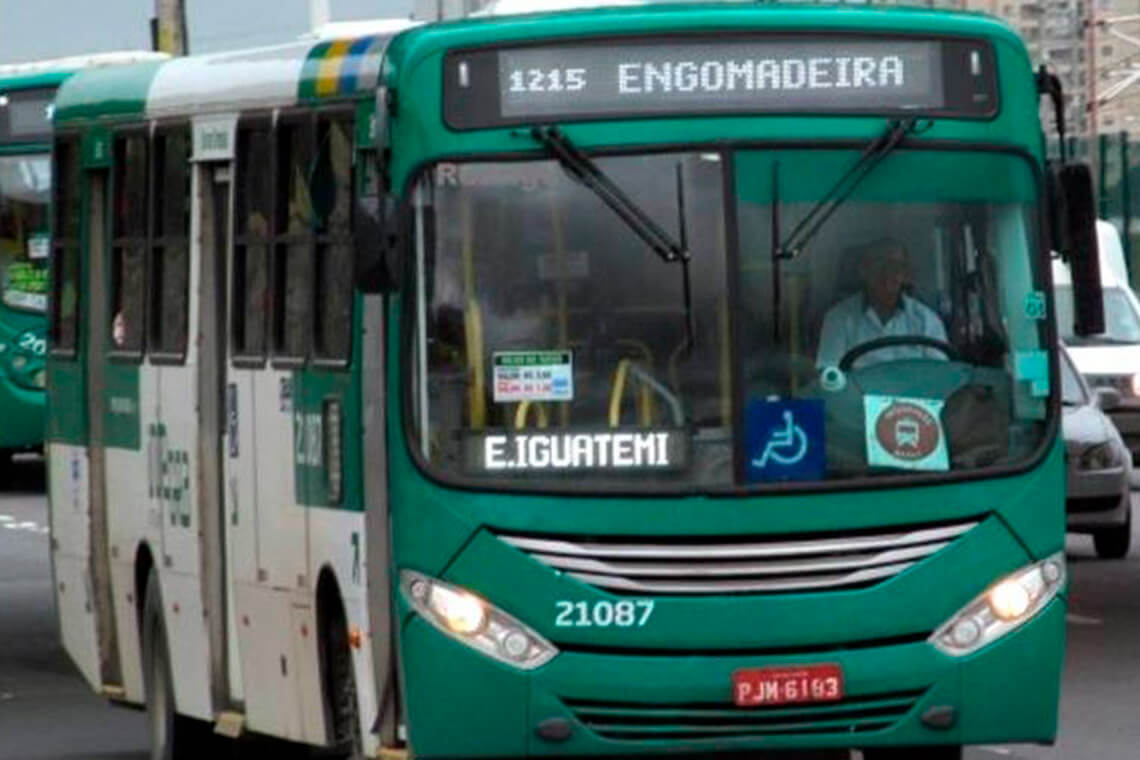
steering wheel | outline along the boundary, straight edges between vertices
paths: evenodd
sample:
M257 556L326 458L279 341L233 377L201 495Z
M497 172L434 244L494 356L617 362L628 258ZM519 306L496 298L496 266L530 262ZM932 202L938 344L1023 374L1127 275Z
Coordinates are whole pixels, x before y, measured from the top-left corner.
M950 361L962 361L961 355L955 347L946 341L919 335L901 335L880 337L854 346L843 355L838 364L839 369L845 372L849 371L856 360L866 354L879 349L903 345L917 345L935 349L943 353Z

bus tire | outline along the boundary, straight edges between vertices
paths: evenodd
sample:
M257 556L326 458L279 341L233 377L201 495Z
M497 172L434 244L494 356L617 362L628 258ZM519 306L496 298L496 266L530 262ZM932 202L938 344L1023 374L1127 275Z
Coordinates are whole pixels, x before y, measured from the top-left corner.
M925 760L963 760L963 748L959 745L940 745L938 746L898 747L882 748L869 748L862 751L864 760L914 760L918 758Z
M197 721L177 714L168 644L162 612L162 604L157 570L152 567L147 582L142 624L143 657L147 724L150 742L150 760L189 760L200 757L205 748L206 726Z
M333 756L347 760L361 760L365 759L352 654L348 639L348 630L343 608L338 608L327 622L323 658L325 665L326 692L331 710Z

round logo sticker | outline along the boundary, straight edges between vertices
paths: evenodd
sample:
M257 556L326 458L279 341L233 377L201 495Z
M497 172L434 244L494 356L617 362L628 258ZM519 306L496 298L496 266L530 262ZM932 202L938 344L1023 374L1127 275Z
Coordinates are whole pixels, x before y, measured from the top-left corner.
M938 421L929 411L917 405L906 402L894 402L880 414L875 425L875 434L879 443L888 454L901 460L914 461L923 459L934 453L939 445L941 433Z

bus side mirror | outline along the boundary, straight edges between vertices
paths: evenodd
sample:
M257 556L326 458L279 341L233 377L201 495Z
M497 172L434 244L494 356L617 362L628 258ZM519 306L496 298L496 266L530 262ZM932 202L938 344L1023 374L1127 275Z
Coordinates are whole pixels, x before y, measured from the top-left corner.
M404 217L393 197L387 194L383 200L373 197L368 210L358 207L354 232L355 262L355 280L357 288L364 293L388 293L399 289L401 279Z
M1069 266L1072 275L1074 307L1074 334L1080 336L1096 335L1105 332L1104 306L1096 228L1096 209L1092 175L1089 165L1080 163L1065 163L1058 168L1055 186L1057 194L1054 213L1058 213L1059 250Z

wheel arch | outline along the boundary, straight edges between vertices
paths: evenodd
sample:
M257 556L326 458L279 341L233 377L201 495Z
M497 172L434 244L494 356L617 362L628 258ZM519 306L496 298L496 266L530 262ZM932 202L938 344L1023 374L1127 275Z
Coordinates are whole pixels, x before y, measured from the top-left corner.
M134 599L137 628L140 644L142 640L147 587L151 571L155 568L154 558L149 545L146 541L141 541L136 551L134 566Z
M334 690L337 686L332 681L329 659L329 645L332 626L339 625L346 627L346 642L348 620L339 580L333 568L326 564L319 570L315 593L315 616L322 703L325 718L326 738L331 744L336 738L336 717L334 709Z

